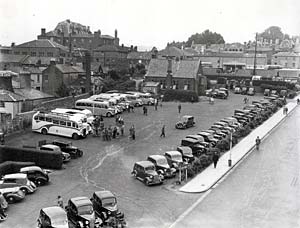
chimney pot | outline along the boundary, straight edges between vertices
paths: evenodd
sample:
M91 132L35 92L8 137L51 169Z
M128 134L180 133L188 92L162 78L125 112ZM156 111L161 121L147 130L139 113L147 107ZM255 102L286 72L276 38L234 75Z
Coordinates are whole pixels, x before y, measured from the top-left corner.
M11 44L11 47L14 47L15 45L15 43L13 41Z
M46 32L46 30L47 29L43 28L41 30L41 35L44 36Z

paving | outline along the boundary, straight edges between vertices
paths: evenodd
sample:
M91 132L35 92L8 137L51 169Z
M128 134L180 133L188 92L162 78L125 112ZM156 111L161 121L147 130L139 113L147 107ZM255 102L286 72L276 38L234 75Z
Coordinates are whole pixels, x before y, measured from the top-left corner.
M189 193L201 193L206 191L213 187L217 182L221 179L245 157L249 153L255 150L255 140L258 136L262 140L278 125L294 110L297 105L296 99L300 97L299 95L291 101L287 103L286 107L288 108L288 113L286 116L283 112L283 108L280 109L275 113L267 120L263 124L252 130L250 134L244 138L230 150L221 156L217 164L217 168L214 168L213 163L209 166L185 185L179 189L179 191ZM231 159L231 167L229 165L228 159Z

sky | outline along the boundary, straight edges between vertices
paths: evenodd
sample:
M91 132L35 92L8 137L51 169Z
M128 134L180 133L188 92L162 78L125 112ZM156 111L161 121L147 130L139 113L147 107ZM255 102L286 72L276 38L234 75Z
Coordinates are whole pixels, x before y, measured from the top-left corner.
M272 25L281 27L283 33L291 35L300 35L300 0L176 0L86 0L82 1L74 0L0 0L0 45L9 45L13 42L19 44L36 39L42 28L46 28L46 32L54 29L58 23L67 19L90 27L92 32L100 29L101 33L114 36L114 30L117 29L121 44L139 46L149 49L154 46L162 50L169 41L186 41L192 34L201 33L207 29L222 35L226 43L239 42L254 40L255 32L262 32Z

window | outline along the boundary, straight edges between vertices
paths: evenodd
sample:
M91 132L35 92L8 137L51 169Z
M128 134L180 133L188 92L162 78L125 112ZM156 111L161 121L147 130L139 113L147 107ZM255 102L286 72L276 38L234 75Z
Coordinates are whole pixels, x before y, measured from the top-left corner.
M62 126L66 126L66 121L60 121L60 125Z
M45 117L43 116L39 116L39 120L41 121L45 121Z
M44 57L44 52L39 52L39 56L42 57Z
M67 126L70 127L71 127L72 123L71 125L71 122L67 122Z
M53 57L53 53L51 52L47 52L47 57Z
M32 56L36 56L36 52L31 52L30 56L31 55Z
M15 51L14 53L15 55L19 55L21 53L19 51Z
M52 118L46 117L46 121L48 122L52 122Z
M59 122L58 120L57 120L53 120L53 124L57 124L58 126Z
M84 39L81 39L81 42L84 43Z
M295 68L296 64L294 63L292 63L293 68Z
M40 76L41 75L37 74L37 81L39 84L40 80Z
M5 106L5 105L4 101L0 101L0 108L4 108Z
M27 52L22 52L22 55L27 55Z

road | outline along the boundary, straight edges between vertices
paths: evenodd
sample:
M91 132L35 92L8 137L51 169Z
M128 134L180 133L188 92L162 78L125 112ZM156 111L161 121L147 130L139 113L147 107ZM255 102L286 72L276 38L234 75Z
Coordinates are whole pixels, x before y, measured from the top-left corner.
M168 150L174 150L180 144L180 140L186 135L198 132L202 129L207 129L213 123L224 117L233 115L233 110L243 106L242 95L231 95L228 100L216 100L214 105L209 105L207 101L193 104L182 103L181 115L177 111L178 103L172 102L165 103L155 111L153 106L148 108L148 116L143 116L141 108L136 108L134 113L122 113L126 127L126 136L104 143L101 138L90 136L85 139L76 141L53 136L46 136L28 131L27 133L8 138L6 144L18 146L26 144L32 145L43 139L51 140L55 139L68 140L84 150L84 156L65 165L65 169L53 171L50 176L51 181L49 185L41 187L32 195L26 196L25 201L9 206L9 218L1 227L28 228L34 227L40 208L55 205L58 194L62 196L66 205L68 198L79 196L91 196L93 192L103 189L111 190L117 197L120 209L124 212L130 228L152 227L159 228L165 228L173 222L202 195L194 194L187 194L179 192L174 179L167 180L162 186L147 187L130 175L134 162L146 159L149 154L162 154ZM195 115L196 127L185 130L176 130L174 126L181 116L186 114ZM128 139L128 128L134 123L137 132L135 141ZM159 138L162 124L166 124L166 138ZM106 126L114 123L114 118L105 120Z
M300 211L299 196L300 198L299 184L300 176L299 171L300 157L299 153L300 149L300 136L299 132L300 120L300 107L297 107L295 111L277 128L273 131L269 137L262 143L259 151L254 151L232 172L220 183L215 186L191 212L181 220L173 225L172 228L180 228L185 227L194 228L203 227L207 228L228 227L251 228L255 227L266 228L291 228L300 227L299 215Z

